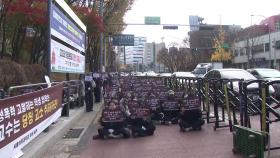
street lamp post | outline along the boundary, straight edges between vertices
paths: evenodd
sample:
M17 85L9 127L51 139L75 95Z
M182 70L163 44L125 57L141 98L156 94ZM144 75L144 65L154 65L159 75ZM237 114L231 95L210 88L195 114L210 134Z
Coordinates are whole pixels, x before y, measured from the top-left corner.
M275 63L272 64L271 54L271 50L273 47L271 45L271 30L269 25L267 25L268 29L269 44L269 66L270 68L274 68L274 65ZM264 18L265 19L268 17L261 15L251 15L251 26L252 24L252 17L254 16L258 16Z

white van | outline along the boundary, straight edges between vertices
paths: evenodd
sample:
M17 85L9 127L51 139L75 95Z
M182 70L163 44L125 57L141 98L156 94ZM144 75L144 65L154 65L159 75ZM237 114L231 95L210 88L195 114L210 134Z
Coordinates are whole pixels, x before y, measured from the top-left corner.
M222 69L223 67L223 63L221 62L215 62L211 63L199 63L196 67L192 72L196 77L202 77L209 71L213 69Z

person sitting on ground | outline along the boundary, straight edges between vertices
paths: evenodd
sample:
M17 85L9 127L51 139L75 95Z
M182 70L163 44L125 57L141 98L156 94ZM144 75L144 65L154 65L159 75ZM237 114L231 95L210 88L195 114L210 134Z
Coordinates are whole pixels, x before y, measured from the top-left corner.
M185 96L183 101L180 107L179 123L180 131L185 132L183 131L192 130L201 130L202 125L205 123L202 117L201 105L198 97L193 95L189 96Z
M172 124L170 123L174 124L178 123L179 109L179 102L175 99L174 92L173 90L169 90L168 92L168 96L166 100L162 101L161 100L161 105L162 111L164 115L164 119L163 119L165 124Z
M143 105L139 105L138 107L131 108L133 109L130 117L130 126L132 134L135 137L141 137L153 135L156 128L151 119L150 114L150 109Z
M159 99L152 93L150 93L150 94L146 102L146 103L149 107L151 111L151 119L157 124L161 124L162 120L163 122L164 115L161 110L160 103L159 104Z
M130 137L130 133L127 127L126 128L127 123L125 113L121 108L120 106L116 105L114 101L109 102L109 106L107 106L103 109L101 118L100 122L102 127L98 129L98 136L94 136L93 139L100 138L104 139L109 138L117 138L121 137L126 138Z

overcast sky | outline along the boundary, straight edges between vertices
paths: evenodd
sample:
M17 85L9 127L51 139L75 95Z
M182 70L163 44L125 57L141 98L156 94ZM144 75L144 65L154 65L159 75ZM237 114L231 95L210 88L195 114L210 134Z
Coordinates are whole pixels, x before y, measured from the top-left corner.
M252 24L257 24L264 18L260 16L254 16L251 20L251 15L261 15L267 17L274 15L280 14L280 0L136 0L131 10L126 13L125 20L126 23L144 23L144 16L161 16L161 24L189 24L189 15L197 15L204 18L204 22L208 24L236 25L240 25L243 27L249 26L252 19ZM180 43L185 36L186 38L189 27L180 26L178 30L163 30L161 26L148 26L140 25L142 26L129 25L124 31L123 33L128 34L133 34L136 36L140 36L147 37L148 42L161 42L161 37L164 37L164 41L167 45L173 42Z

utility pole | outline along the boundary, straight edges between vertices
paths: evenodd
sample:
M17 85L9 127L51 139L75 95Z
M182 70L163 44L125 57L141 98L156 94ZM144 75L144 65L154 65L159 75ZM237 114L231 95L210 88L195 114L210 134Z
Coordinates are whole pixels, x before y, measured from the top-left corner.
M125 66L126 64L126 50L125 49L126 49L124 44L124 64Z
M50 21L51 17L50 18L51 14L52 2L51 0L48 0L48 5L47 3L48 10L48 14L47 12L48 16L48 45L47 52L48 50L47 59L47 74L51 80L51 47L50 49L51 45L51 25ZM2 42L4 42L3 40Z
M152 46L153 56L153 71L156 71L156 47L155 42L152 42Z
M103 34L104 33L100 32L100 72L104 71L103 70L103 54L102 56L103 52ZM102 20L103 22L103 10L104 0L100 0L100 4L99 8L100 6L99 11L101 13L99 13Z
M278 67L280 66L277 66L276 54L275 49L275 43L276 45L275 41L276 42L274 38L272 42L272 46L274 57L273 56L274 59L273 64L273 68L276 69L280 68Z
M107 39L105 34L104 39L104 68L106 73L106 67L107 63L106 59L107 61L106 57L107 59L107 55L106 55L107 53L106 42L107 44L106 39Z

